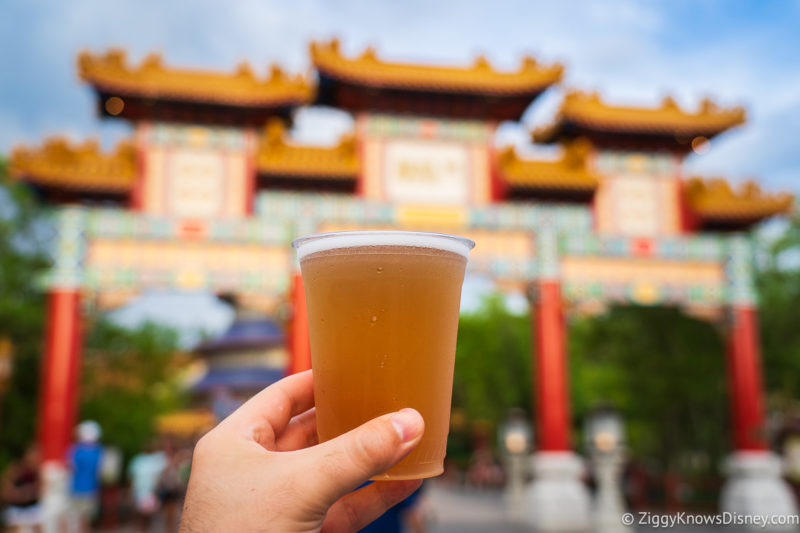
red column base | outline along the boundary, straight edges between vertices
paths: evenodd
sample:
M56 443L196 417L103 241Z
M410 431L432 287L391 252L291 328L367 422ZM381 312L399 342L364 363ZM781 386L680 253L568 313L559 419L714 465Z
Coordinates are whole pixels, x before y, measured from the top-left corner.
M293 278L291 296L293 309L291 321L289 326L288 345L290 358L287 370L288 375L311 369L311 358L306 300L303 281L300 274L296 273Z
M540 451L549 452L569 451L571 448L565 327L560 286L559 281L541 281L538 285L538 297L535 303L534 324L536 339L536 383L537 387L536 424Z
M761 359L759 343L757 312L754 307L741 307L731 308L731 327L728 345L728 376L734 447L738 451L762 451L767 449L765 430L761 370Z
M72 440L72 433L75 422L81 347L80 296L76 289L50 291L49 295L47 328L45 350L43 361L39 413L39 443L43 461L64 463L67 450Z

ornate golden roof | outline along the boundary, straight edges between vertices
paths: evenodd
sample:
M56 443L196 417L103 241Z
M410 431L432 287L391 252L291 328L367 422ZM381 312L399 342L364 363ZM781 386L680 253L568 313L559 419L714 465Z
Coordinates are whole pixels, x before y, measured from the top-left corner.
M788 214L793 210L794 196L788 193L770 194L763 192L757 183L753 181L744 182L736 191L725 179L705 179L694 177L687 181L685 187L686 198L691 210L704 219L715 220L759 220L780 214Z
M310 48L312 63L316 69L337 78L375 87L398 88L444 92L487 93L499 95L508 94L523 94L541 91L560 80L563 72L563 66L557 63L549 66L539 65L534 58L526 56L517 72L502 72L495 70L483 56L479 56L470 67L452 67L386 62L378 59L375 50L369 46L358 58L346 58L340 52L338 39L334 39L327 43L312 42Z
M587 169L587 157L591 147L586 140L577 140L566 145L560 159L552 161L523 159L518 156L514 147L507 147L498 154L498 169L505 182L512 187L566 190L593 191L598 185L598 178Z
M578 91L570 91L565 97L552 124L536 129L532 135L536 142L552 142L558 138L566 122L595 130L628 133L668 134L683 138L688 142L696 135L711 136L745 122L745 110L740 107L724 109L719 107L707 98L702 100L700 107L696 112L688 112L681 109L671 97L666 97L659 107L651 108L611 105L603 102L597 92L589 93Z
M341 138L337 145L330 147L306 146L293 144L287 141L283 122L279 119L272 119L266 125L259 144L256 162L258 172L263 174L314 177L339 179L356 177L359 171L359 163L355 140L352 135L346 135Z
M124 50L113 49L102 55L94 55L88 52L82 52L78 59L80 78L106 92L156 99L160 98L256 107L266 107L293 104L302 104L310 101L314 90L302 76L289 77L276 65L272 66L269 79L257 79L248 63L241 63L234 74L223 74L199 70L179 69L165 67L159 54L149 54L138 67L129 67Z
M136 166L135 149L130 141L121 141L111 153L101 153L97 141L89 140L78 146L73 146L65 139L58 136L45 140L44 145L38 148L17 147L11 154L10 165L12 174L27 182L44 186L112 192L127 192L132 188L136 175Z

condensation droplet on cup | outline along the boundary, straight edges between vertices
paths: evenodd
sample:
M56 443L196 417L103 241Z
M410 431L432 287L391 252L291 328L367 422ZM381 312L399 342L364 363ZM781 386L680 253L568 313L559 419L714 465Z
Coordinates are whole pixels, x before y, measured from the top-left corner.
M371 318L371 320L370 325L373 326L375 325L378 319L378 317L374 315Z
M382 266L378 266L377 269L377 274L382 274L383 270L383 267Z

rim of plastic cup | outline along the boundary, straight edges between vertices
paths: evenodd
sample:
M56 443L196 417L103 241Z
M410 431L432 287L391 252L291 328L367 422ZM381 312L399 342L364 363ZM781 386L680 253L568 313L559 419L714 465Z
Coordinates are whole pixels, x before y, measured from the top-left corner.
M394 230L364 230L362 231L347 231L322 233L305 236L294 239L291 244L297 250L298 256L301 261L306 255L338 248L347 248L365 246L413 246L439 249L459 254L467 258L470 250L475 247L475 242L468 238L444 233ZM375 237L380 237L379 242Z

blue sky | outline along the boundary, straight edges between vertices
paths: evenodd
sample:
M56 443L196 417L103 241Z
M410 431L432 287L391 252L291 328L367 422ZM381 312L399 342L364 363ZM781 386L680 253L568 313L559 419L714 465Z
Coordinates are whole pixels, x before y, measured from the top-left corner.
M76 78L76 54L84 48L99 52L116 45L125 48L134 62L153 50L163 53L167 64L232 71L243 59L262 75L274 61L293 73L308 71L308 41L339 36L345 51L355 53L372 44L385 59L457 64L469 63L480 52L499 68L516 68L525 52L547 62L560 61L567 67L563 87L548 92L527 111L521 124L502 125L498 142L527 146L529 128L545 123L554 113L565 87L598 90L608 101L652 105L671 93L682 105L693 107L706 95L725 105L745 105L749 123L714 140L709 153L687 159L688 174L721 175L735 182L755 176L769 189L800 191L800 2L716 0L636 1L631 0L517 1L474 2L462 0L389 2L296 0L291 2L245 0L226 3L203 0L141 1L74 0L70 1L0 0L0 62L4 69L0 92L0 153L8 153L15 144L38 144L46 135L65 134L76 140L98 136L107 147L131 130L122 122L96 118L91 91ZM341 113L309 111L299 116L296 136L310 142L331 142L352 125L348 117ZM226 319L224 311L212 320L199 303L193 307L200 323L218 324ZM178 312L162 305L166 313Z
M718 138L708 154L687 160L688 172L725 175L734 181L753 175L772 188L798 190L800 113L800 2L715 0L677 1L589 0L554 2L519 1L473 2L461 0L385 2L349 1L238 1L227 4L207 1L127 1L76 0L71 2L6 0L0 3L0 63L5 67L0 92L0 153L19 143L37 143L49 133L67 134L76 140L91 136L100 137L106 145L129 131L123 122L96 119L90 90L76 78L75 57L82 48L101 52L111 46L125 47L135 62L151 51L162 51L168 64L230 70L245 59L262 75L274 61L294 72L308 71L308 41L339 36L346 51L357 52L373 44L383 58L437 63L468 63L480 52L501 68L516 68L523 54L530 53L545 61L562 61L567 67L564 86L600 91L610 101L652 104L671 93L684 105L695 106L703 96L711 95L724 105L743 105L748 109L749 124ZM298 136L309 141L331 141L351 125L343 114L310 112L300 116ZM537 101L524 117L525 126L540 125L552 115L563 91L556 88ZM510 123L502 128L500 142L527 143L526 127Z

